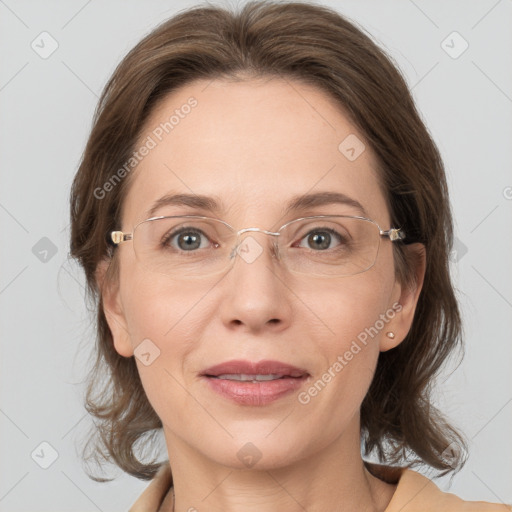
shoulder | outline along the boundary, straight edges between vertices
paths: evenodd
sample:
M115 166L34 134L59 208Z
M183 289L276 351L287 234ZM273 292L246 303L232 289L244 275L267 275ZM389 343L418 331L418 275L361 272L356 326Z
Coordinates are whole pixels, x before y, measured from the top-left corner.
M508 505L491 503L480 501L466 501L451 493L447 493L442 491L428 478L415 471L408 469L403 469L400 474L396 490L385 512L424 512L434 510L438 512L512 512L512 506Z
M172 493L168 493L172 486L172 472L168 461L165 461L160 467L157 473L143 492L129 510L129 512L157 512L163 508L167 508L172 501Z

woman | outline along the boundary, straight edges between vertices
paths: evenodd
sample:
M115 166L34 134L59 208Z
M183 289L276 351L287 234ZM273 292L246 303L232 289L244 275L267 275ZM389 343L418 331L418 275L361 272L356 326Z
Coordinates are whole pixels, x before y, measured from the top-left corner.
M404 80L385 54L360 30L329 8L299 3L249 2L238 13L205 5L178 14L154 30L126 56L105 88L71 195L72 253L84 267L90 291L98 302L98 358L90 380L86 407L96 418L100 442L92 455L112 461L129 474L152 481L131 511L355 510L359 511L508 510L505 505L471 504L444 492L410 467L420 463L444 474L462 467L464 440L428 401L434 375L460 342L460 316L449 275L448 257L452 241L452 221L442 159L418 114ZM148 442L162 432L169 461L142 462L153 446ZM363 459L362 455L379 459L379 465Z

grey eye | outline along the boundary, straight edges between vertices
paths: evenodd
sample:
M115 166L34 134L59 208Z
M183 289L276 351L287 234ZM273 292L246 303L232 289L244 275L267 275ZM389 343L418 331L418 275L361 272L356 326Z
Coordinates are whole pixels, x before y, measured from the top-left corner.
M306 242L307 246L300 244L300 247L305 247L313 249L324 250L331 248L331 242L337 241L342 244L345 241L341 235L334 230L327 228L320 229L316 229L312 231L301 240Z
M165 237L163 241L164 246L170 246L175 249L186 251L193 251L196 249L207 247L208 243L201 245L201 238L204 237L208 241L207 237L201 230L188 228L183 228L172 233Z

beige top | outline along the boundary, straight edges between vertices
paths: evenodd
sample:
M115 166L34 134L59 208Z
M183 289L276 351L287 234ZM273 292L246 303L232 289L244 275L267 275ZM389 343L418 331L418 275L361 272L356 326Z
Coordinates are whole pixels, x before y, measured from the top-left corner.
M475 502L465 501L453 494L443 492L428 478L413 470L401 468L389 468L368 464L384 477L384 479L397 484L395 492L385 512L512 512L512 505L502 505L479 501ZM163 464L156 475L128 512L160 512L164 510L172 510L173 500L170 490L172 479L170 466L168 462Z

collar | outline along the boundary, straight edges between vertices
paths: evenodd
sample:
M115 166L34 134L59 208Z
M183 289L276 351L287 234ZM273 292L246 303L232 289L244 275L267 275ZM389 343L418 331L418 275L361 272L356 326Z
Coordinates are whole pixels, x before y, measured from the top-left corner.
M384 512L426 512L434 510L438 512L512 512L512 505L501 505L484 502L466 502L453 494L443 492L428 478L415 471L406 468L386 466L365 462L366 467L375 476L389 483L398 484L395 492L390 502ZM172 475L169 461L165 461L160 467L154 478L129 510L129 512L160 512L164 510L172 510L173 504L172 492L170 492L172 483Z

